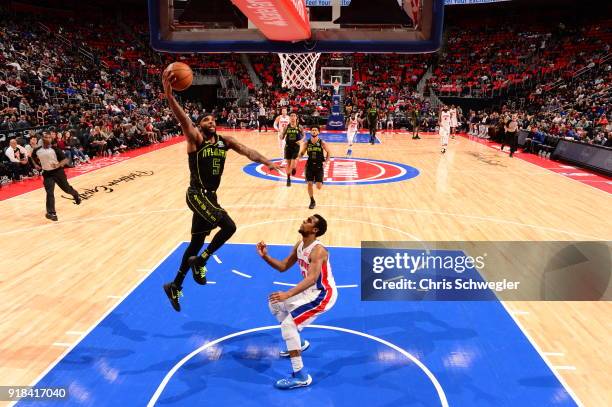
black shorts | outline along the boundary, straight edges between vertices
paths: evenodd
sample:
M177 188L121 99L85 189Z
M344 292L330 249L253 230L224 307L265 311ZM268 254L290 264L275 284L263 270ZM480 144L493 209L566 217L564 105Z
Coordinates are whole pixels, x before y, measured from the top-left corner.
M296 160L299 154L299 149L300 149L299 145L294 146L290 145L286 145L285 147L284 154L284 158L287 160Z
M315 167L313 168L309 166L306 166L305 174L305 178L307 182L312 182L321 183L323 182L324 174L324 168L322 167Z
M227 215L226 211L217 203L217 197L216 192L209 192L189 187L186 196L187 205L193 212L191 234L209 234L212 229L216 228L222 218Z

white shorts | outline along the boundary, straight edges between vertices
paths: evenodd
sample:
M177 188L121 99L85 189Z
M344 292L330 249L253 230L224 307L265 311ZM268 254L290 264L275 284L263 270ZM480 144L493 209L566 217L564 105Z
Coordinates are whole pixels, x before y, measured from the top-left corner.
M447 145L450 133L450 128L444 127L440 127L439 132L440 137L442 146L443 145Z
M356 133L357 135L357 130L350 130L348 131L347 132L347 140L349 144L353 144L355 137Z
M324 313L333 307L337 299L337 289L323 291L321 290L307 290L292 297L281 303L274 304L278 311L286 312L291 315L297 327L300 331L306 326L310 324L320 315Z

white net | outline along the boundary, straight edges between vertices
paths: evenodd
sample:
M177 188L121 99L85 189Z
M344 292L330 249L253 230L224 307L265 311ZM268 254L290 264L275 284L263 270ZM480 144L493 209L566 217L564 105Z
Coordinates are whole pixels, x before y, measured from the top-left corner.
M282 86L287 88L291 88L316 90L317 86L316 75L316 66L321 53L300 53L296 54L286 53L278 53L281 62L282 78L283 79Z

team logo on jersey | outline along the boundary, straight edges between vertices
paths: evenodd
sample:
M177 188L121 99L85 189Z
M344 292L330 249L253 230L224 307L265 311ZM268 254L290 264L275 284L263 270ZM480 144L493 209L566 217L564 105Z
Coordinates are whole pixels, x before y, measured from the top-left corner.
M406 164L378 160L355 158L334 158L325 166L324 175L324 183L332 185L368 185L404 181L415 177L419 175L419 170ZM271 170L262 164L257 163L253 163L242 168L246 173L253 176L273 181L286 181L286 174L282 168L280 172L275 170ZM298 162L296 175L292 177L292 182L299 183L306 183L305 178L305 169L306 159L303 159ZM282 160L272 160L279 163Z
M222 148L226 147L225 146L224 142L221 140L219 140L217 144L217 147Z

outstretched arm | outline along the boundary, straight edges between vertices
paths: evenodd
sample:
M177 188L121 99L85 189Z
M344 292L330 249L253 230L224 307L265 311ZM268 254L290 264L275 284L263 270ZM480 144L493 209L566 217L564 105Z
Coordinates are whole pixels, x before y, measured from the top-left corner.
M195 128L191 120L178 103L173 94L171 85L175 78L173 74L166 70L163 72L162 81L165 94L168 100L168 104L172 111L174 116L180 124L182 131L188 142L197 146L202 143L202 136L197 128Z
M271 169L279 169L279 165L270 161L264 156L258 152L240 143L234 138L230 136L224 136L229 148L244 156L248 158L252 161L261 163L265 165Z
M280 261L268 255L266 242L261 241L256 245L257 252L270 266L279 271L283 272L287 270L295 264L297 260L297 247L299 242L295 245L290 253L284 260Z

